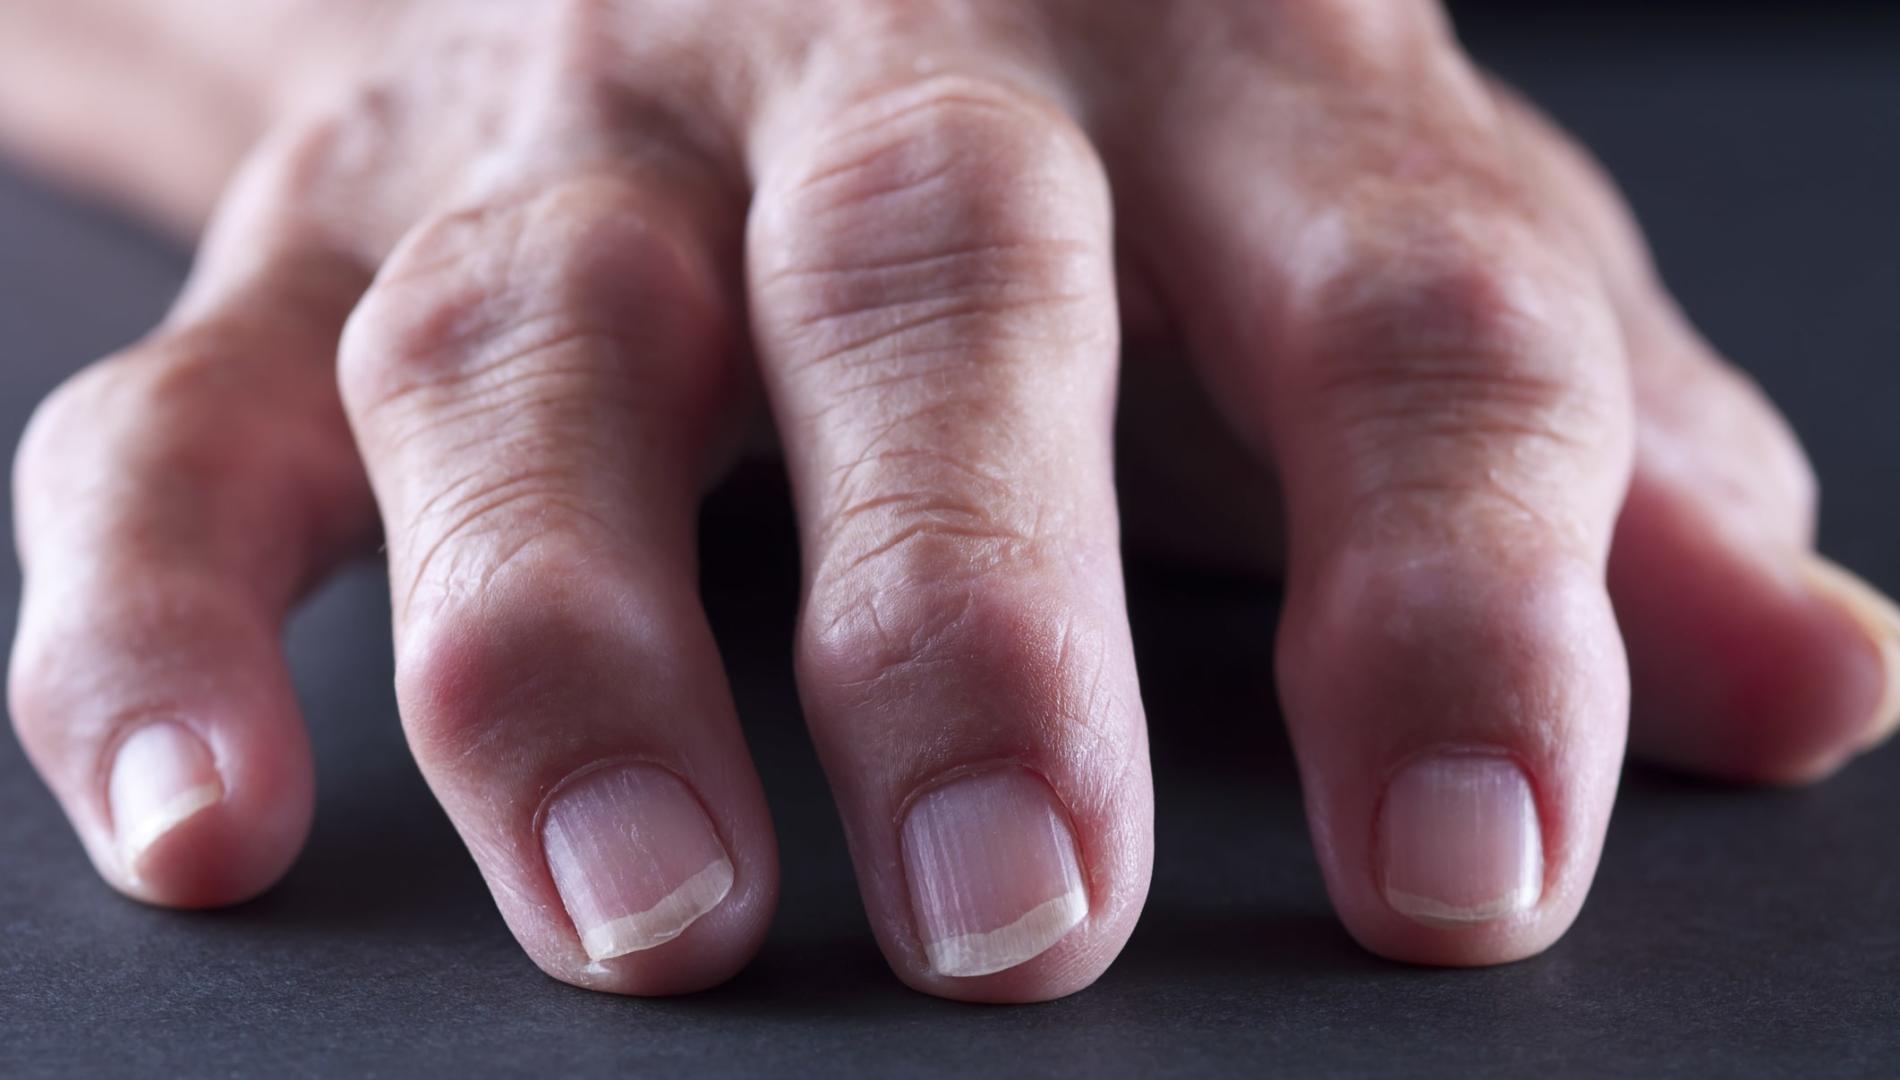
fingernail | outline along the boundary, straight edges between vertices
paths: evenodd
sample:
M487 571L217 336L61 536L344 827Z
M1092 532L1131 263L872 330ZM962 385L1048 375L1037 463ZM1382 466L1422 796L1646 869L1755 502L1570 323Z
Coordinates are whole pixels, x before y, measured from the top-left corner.
M108 781L108 798L117 840L126 865L136 875L143 856L165 835L223 799L225 790L209 748L193 733L177 723L159 722L142 726L124 740L117 752Z
M590 771L561 790L546 809L542 841L555 884L588 956L597 962L656 947L675 938L724 899L735 881L733 866L701 804L684 782L667 770L651 765L626 765Z
M1425 758L1408 766L1393 779L1386 793L1382 819L1384 894L1393 909L1418 921L1435 925L1483 923L1523 912L1535 906L1542 893L1543 859L1541 830L1533 792L1524 772L1509 758L1485 753L1453 752Z
M901 827L902 845L914 913L933 970L945 976L971 977L993 973L1020 965L1052 947L1088 915L1089 903L1068 818L1046 781L1024 769L1010 768L957 778L933 789L914 801Z
M1817 555L1809 555L1802 562L1803 577L1816 592L1828 598L1860 625L1881 659L1884 677L1884 691L1871 723L1866 741L1868 747L1887 739L1900 724L1900 607L1863 580L1836 564Z

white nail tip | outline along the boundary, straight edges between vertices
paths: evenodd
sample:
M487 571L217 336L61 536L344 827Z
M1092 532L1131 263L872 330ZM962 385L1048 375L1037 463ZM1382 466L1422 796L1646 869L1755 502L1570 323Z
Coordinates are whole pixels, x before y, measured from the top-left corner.
M992 931L966 934L927 943L926 948L932 968L942 976L971 977L991 974L1017 966L1045 952L1064 937L1088 915L1089 907L1086 893L1079 888L1034 908L1012 923Z
M600 961L654 948L676 938L695 922L720 904L730 891L734 881L734 870L730 861L722 856L688 879L654 906L644 911L616 918L584 930L581 935L583 947L591 960Z
M1449 926L1461 926L1488 922L1520 914L1535 908L1541 899L1544 869L1541 833L1534 811L1526 804L1526 821L1520 831L1520 852L1516 861L1520 878L1509 891L1489 901L1468 905L1457 905L1388 886L1385 890L1386 901L1396 911L1421 922Z
M222 784L216 781L191 788L178 794L129 825L121 841L128 863L136 863L143 854L160 839L191 818L220 802L225 794Z
M1539 897L1538 889L1520 889L1486 904L1471 906L1453 906L1430 898L1390 889L1385 892L1388 903L1396 911L1424 923L1460 926L1487 922L1524 912L1535 906Z

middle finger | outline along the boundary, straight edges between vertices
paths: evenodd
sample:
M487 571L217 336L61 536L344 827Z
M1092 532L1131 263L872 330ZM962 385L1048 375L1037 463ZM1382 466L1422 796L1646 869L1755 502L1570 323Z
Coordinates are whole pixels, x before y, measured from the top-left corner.
M999 69L996 49L936 28L933 42L900 27L869 43L857 32L809 56L757 140L765 149L748 241L755 325L766 386L784 441L804 537L805 584L797 666L811 729L837 798L875 931L899 977L932 993L977 1000L1039 1000L1089 984L1122 947L1145 896L1152 848L1145 733L1124 607L1110 451L1117 336L1107 189L1091 147L1023 68Z

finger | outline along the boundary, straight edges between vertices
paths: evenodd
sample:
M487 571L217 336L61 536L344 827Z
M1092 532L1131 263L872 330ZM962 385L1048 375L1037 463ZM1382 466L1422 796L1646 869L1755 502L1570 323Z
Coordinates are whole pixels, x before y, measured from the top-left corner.
M1580 224L1612 286L1629 350L1639 418L1635 472L1612 549L1608 580L1630 655L1633 696L1631 749L1651 759L1736 779L1780 781L1815 779L1888 736L1900 719L1900 613L1871 587L1813 553L1816 489L1810 468L1790 428L1752 382L1718 357L1685 320L1656 278L1639 233L1612 186L1582 151L1515 95L1499 87L1506 119L1542 193Z
M1321 866L1338 913L1362 944L1393 958L1444 964L1492 963L1530 955L1552 943L1574 919L1594 872L1623 754L1628 676L1603 579L1609 540L1630 467L1631 409L1620 340L1607 300L1581 247L1515 191L1475 77L1456 60L1441 26L1428 22L1409 28L1403 47L1357 23L1332 27L1320 56L1352 58L1299 89L1263 81L1237 92L1194 81L1169 114L1220 117L1224 123L1162 138L1149 154L1166 185L1166 277L1177 285L1172 301L1195 338L1212 391L1244 434L1276 462L1288 510L1288 581L1277 668ZM1295 48L1280 35L1261 48Z
M802 700L848 834L871 923L894 970L912 987L971 1000L1035 1000L1066 994L1092 982L1121 948L1147 891L1152 810L1142 717L1124 611L1109 450L1116 339L1107 192L1091 149L1036 93L997 77L956 74L950 65L929 79L869 77L808 85L764 141L775 148L760 183L748 239L754 315L767 385L798 500L806 577L797 648ZM779 131L813 133L775 143Z
M735 402L728 306L717 264L715 184L654 171L592 173L498 195L420 226L395 252L351 321L341 355L344 396L388 533L400 711L419 766L476 860L512 930L535 961L553 977L599 990L646 994L685 992L724 980L748 959L763 936L777 894L774 837L696 589L694 534L698 487Z
M333 362L340 326L369 275L302 218L290 161L274 148L261 152L227 199L181 303L146 340L74 377L42 405L25 435L16 464L17 527L26 588L10 671L11 714L23 745L64 808L101 875L122 891L151 903L192 907L232 903L258 893L281 877L303 843L313 808L309 750L278 643L279 624L296 596L334 562L372 535L372 508L334 387Z

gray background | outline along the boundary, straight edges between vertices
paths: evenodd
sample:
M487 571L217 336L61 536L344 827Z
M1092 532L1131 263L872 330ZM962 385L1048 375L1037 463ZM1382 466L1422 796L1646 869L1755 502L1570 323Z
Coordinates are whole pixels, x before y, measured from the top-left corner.
M708 510L707 592L781 832L786 880L778 920L758 960L730 985L681 1001L634 1001L585 993L545 979L516 948L402 748L390 690L386 597L374 566L350 572L296 617L288 636L301 697L316 736L321 798L309 849L286 880L263 899L220 914L171 914L124 901L99 882L12 739L0 739L0 1073L247 1075L596 1072L1199 1073L1877 1073L1900 1071L1900 750L1882 750L1812 791L1742 791L1632 767L1627 774L1593 897L1569 936L1543 957L1499 969L1451 972L1389 965L1358 950L1329 914L1300 814L1295 778L1273 710L1268 660L1275 596L1263 586L1135 562L1130 585L1157 769L1158 839L1153 898L1124 956L1092 990L1041 1007L987 1008L944 1003L901 988L871 945L827 793L801 731L787 664L796 564L774 477L751 476ZM1467 13L1470 43L1586 137L1630 189L1675 287L1714 339L1765 383L1803 436L1826 483L1823 548L1900 593L1900 213L1900 19L1877 8L1615 6L1594 12L1527 4ZM0 172L0 441L13 442L33 403L75 366L134 337L162 308L186 264L181 253L110 217ZM0 573L0 616L18 602L10 552Z

